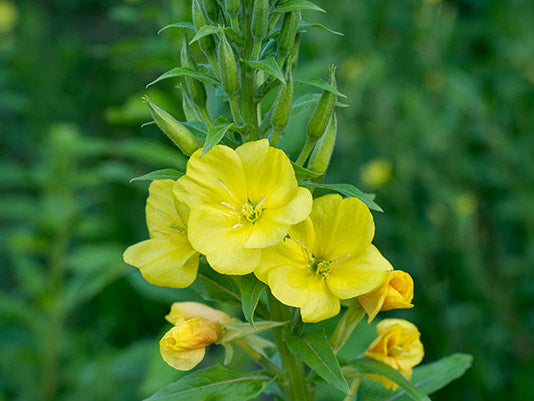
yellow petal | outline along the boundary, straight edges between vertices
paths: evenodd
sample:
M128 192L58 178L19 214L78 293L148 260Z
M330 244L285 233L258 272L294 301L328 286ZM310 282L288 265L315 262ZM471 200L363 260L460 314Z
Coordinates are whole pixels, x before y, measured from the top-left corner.
M127 248L123 255L123 259L127 263L140 269L143 276L147 281L155 285L176 288L184 288L190 285L196 277L198 266L198 258L197 253L193 250L185 238L180 242L164 239L153 239L142 241Z
M247 224L249 233L248 238L244 245L247 248L257 248L257 249L269 247L278 243L287 235L290 227L289 225L280 223L273 219L271 211L266 210L261 217L252 224Z
M386 272L393 269L391 265L380 253L373 245L369 245L365 251L359 256L349 258L339 263L333 264L329 273L326 279L328 286L332 292L342 299L353 298L366 293L378 287L385 280Z
M172 304L171 309L168 315L165 316L166 320L175 325L183 320L187 320L195 318L201 318L207 321L226 323L231 321L231 317L225 313L221 311L200 303L194 302L176 302Z
M175 207L174 197L172 191L175 181L171 180L157 180L152 182L149 188L149 195L146 206L146 215L147 225L149 232L151 238L167 238L162 232L169 232L171 225L185 229L185 225L180 218Z
M305 250L299 242L291 239L286 239L275 246L263 250L261 262L258 268L254 272L258 279L268 284L268 275L271 270L278 267L289 268L292 266L296 266L301 269L305 269L309 259Z
M223 329L219 323L207 321L201 318L197 317L185 321L178 326L176 326L173 332L173 341L175 349L193 349L203 347L205 347L218 341Z
M178 329L174 326L160 341L160 352L163 359L172 367L178 370L185 371L193 369L196 366L203 360L205 353L205 347L188 350L183 350L175 347L174 342L173 331Z
M291 201L281 208L271 209L273 219L282 224L293 225L301 222L307 218L312 210L313 199L309 190L300 186L297 190L296 195Z
M313 251L316 256L326 260L332 260L349 255L356 256L365 251L372 241L374 234L374 224L372 216L367 206L357 198L351 198L343 199L339 194L331 194L315 199L310 217L313 223L316 235L316 243Z
M173 190L175 197L190 208L200 204L219 207L222 201L235 205L241 205L247 201L247 181L242 162L236 151L226 146L218 145L201 157L201 148L190 157L187 166L186 175L177 180ZM183 221L187 221L188 213L187 208L178 208Z
M281 302L287 305L301 308L301 314L303 322L317 322L329 318L338 314L340 309L340 303L338 298L330 292L324 282L323 278L316 275L305 266L296 267L294 266L280 266L270 270L268 274L268 283L274 296Z
M245 143L235 150L241 159L248 179L248 198L252 203L256 204L266 198L264 205L267 208L274 208L283 207L287 204L295 197L297 189L297 181L289 159L283 151L269 146L268 140L264 139L258 141Z
M406 320L402 319L395 319L392 318L388 319L383 319L377 324L376 329L379 336L384 333L393 326L397 325L401 326L404 330L409 331L413 331L419 333L417 327L412 323Z
M260 265L262 250L260 249L231 248L232 242L228 241L228 247L224 246L217 252L206 255L209 263L212 268L222 274L233 275L244 275L252 273Z

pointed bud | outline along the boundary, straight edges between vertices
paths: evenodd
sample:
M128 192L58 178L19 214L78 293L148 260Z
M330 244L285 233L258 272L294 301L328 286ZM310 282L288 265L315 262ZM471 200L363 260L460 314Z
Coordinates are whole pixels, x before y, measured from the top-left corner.
M337 132L337 118L335 112L332 115L326 130L324 134L317 143L312 153L308 166L309 169L321 175L321 178L325 174L328 168L335 144Z
M310 142L314 142L318 140L323 136L334 109L336 101L336 96L334 93L325 90L322 95L309 121L307 128L307 137ZM336 87L335 74L335 66L330 69L331 75L330 83L334 87Z
M231 17L233 17L238 16L240 12L241 4L240 0L225 0L225 6L226 10Z
M185 80L188 91L193 103L200 107L205 107L207 99L206 90L203 83L196 79L186 76ZM184 38L181 50L181 63L182 67L188 68L196 71L198 67L192 51Z
M290 69L293 71L297 68L298 60L299 59L300 45L302 34L298 33L295 38L295 41L292 49L288 57L287 63Z
M220 76L222 82L223 88L229 96L234 96L238 92L239 86L239 80L237 64L233 50L224 33L225 32L221 32L221 38L217 50L217 54L219 66Z
M293 83L292 74L293 73L289 72L284 85L284 82L281 86L273 106L273 110L271 118L271 122L274 132L280 132L287 126L289 118L291 106L293 95Z
M217 3L217 0L203 0L204 8L209 19L215 24L217 23L219 15L219 7Z
M299 19L300 19L300 13L297 11L293 11L285 14L284 17L282 27L278 38L277 47L280 61L285 59L291 51L293 47L295 41L295 37Z
M268 26L269 22L269 0L255 0L254 5L252 17L252 22L251 31L254 38L261 40L267 35Z
M174 143L185 155L190 155L202 146L200 144L190 132L189 130L182 125L167 112L163 109L152 102L146 95L143 99L149 107L151 111L152 117L158 126Z
M193 22L197 32L202 26L209 24L209 21L200 3L200 0L193 0L192 5L192 16ZM216 45L215 40L212 35L208 35L198 40L201 48L206 55L209 56L213 54L215 50Z

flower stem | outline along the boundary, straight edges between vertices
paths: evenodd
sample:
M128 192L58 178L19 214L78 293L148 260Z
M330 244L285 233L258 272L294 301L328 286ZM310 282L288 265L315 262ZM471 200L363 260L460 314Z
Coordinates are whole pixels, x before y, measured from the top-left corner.
M275 341L282 363L284 376L280 377L279 384L291 401L312 401L312 396L310 392L305 377L303 363L289 351L282 335L282 327L277 327L273 329ZM284 321L291 320L290 310L287 306L283 305L268 291L269 303L271 310L271 320Z
M307 138L305 143L297 159L296 164L300 166L302 166L308 157L312 150L315 143L315 141L311 141Z
M278 366L277 366L268 359L256 351L242 339L238 339L233 342L239 347L253 359L276 376L281 377L283 376L283 373Z

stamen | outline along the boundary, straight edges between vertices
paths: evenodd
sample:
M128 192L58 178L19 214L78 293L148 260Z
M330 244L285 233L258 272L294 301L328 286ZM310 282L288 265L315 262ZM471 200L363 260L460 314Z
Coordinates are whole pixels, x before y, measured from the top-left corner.
M226 185L219 180L215 180L216 183L220 186L232 197L234 197L234 195L226 186Z

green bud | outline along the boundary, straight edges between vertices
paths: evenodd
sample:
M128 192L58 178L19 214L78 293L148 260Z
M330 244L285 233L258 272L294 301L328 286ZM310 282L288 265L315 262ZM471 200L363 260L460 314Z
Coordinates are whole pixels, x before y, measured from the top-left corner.
M152 102L146 95L143 99L150 109L152 117L158 126L174 143L184 154L189 156L202 146L200 144L187 128L182 125L167 112Z
M233 50L224 33L225 32L221 32L221 38L217 50L217 54L219 66L220 76L223 88L229 96L233 96L237 94L239 87L239 80L237 64Z
M203 0L204 8L209 19L216 24L218 20L219 14L219 7L216 0Z
M271 118L271 122L274 132L281 132L287 125L289 118L291 106L293 95L293 84L292 75L290 71L285 83L281 85L273 106L273 109Z
M255 0L253 10L251 31L254 38L261 40L267 35L269 20L269 0Z
M281 60L285 59L292 49L295 41L295 37L298 24L300 16L298 11L292 11L284 15L283 23L278 39L277 47L279 56Z
M232 17L238 16L240 12L241 4L240 0L225 0L225 7L229 15Z
M294 44L292 49L288 57L287 63L290 69L293 71L297 68L298 61L299 57L300 47L300 43L302 34L298 33L296 36Z
M200 107L205 107L207 99L206 89L203 83L196 79L186 76L185 80L187 88L193 102ZM181 59L181 63L182 67L188 68L196 71L198 67L192 51L191 50L185 38L184 39L180 53Z
M312 153L308 166L309 169L324 176L328 168L335 144L337 132L337 119L335 111L332 115L326 130L324 134L317 143Z
M311 142L315 142L321 138L325 131L334 109L336 101L336 95L333 93L328 91L324 91L309 121L307 128L307 137ZM336 87L335 74L335 68L332 67L330 71L331 73L331 77L330 82L332 86Z
M200 0L193 0L192 5L192 17L195 27L197 31L203 26L209 24L209 21L200 3ZM212 55L215 50L216 45L215 40L212 35L208 35L198 40L201 48L207 56Z
M201 116L197 108L194 104L191 98L186 90L180 84L180 90L182 98L182 104L184 113L187 121L203 121Z

